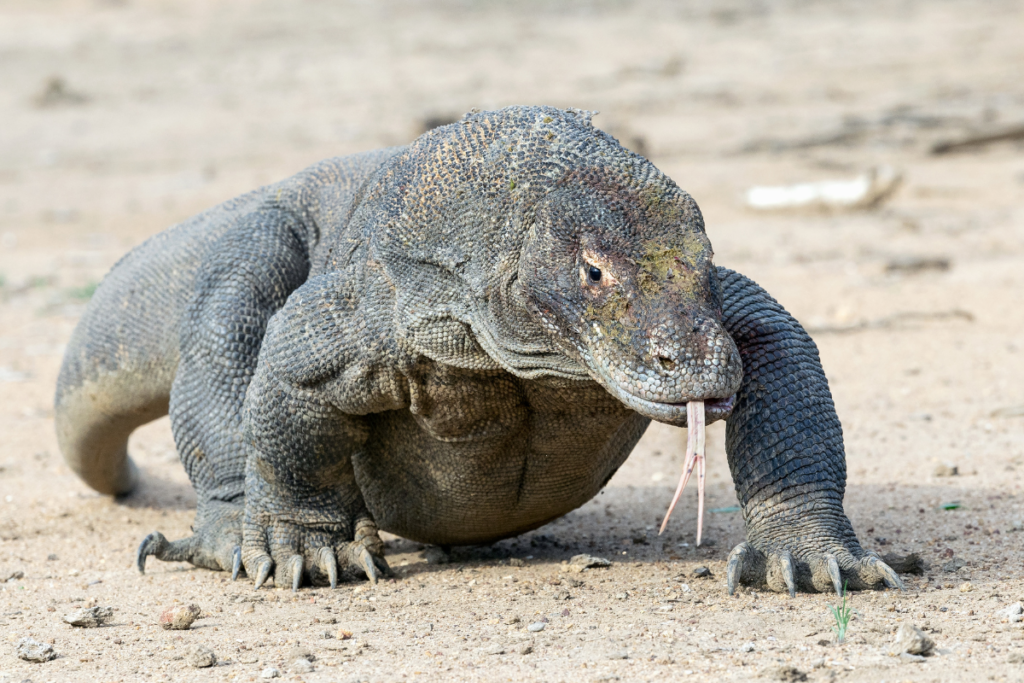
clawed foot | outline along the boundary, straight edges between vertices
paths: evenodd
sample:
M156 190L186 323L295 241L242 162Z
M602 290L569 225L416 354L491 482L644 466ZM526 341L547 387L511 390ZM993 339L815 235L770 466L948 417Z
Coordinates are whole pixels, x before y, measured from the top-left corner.
M136 565L140 573L144 573L147 556L153 556L162 561L184 561L203 568L233 572L233 577L237 576L241 568L241 522L243 511L241 507L227 503L207 503L197 515L192 536L170 542L162 533L155 531L146 536L137 550Z
M391 571L384 557L384 547L375 524L366 518L357 522L353 540L341 539L342 534L319 528L302 526L293 523L274 521L267 529L248 524L241 556L249 576L255 577L255 588L261 588L273 571L276 586L290 585L295 591L305 582L314 585L327 585L336 588L340 576L353 578L365 576L374 585L381 577L390 575Z
M731 596L740 584L766 587L777 592L787 591L793 597L798 590L810 592L825 592L833 590L839 595L843 595L844 585L853 590L876 588L880 586L905 590L903 582L895 571L882 561L878 555L871 551L859 551L863 554L858 558L848 549L840 549L834 553L822 552L795 555L788 550L770 551L766 554L747 541L735 547L729 555L727 566L727 581L728 591Z

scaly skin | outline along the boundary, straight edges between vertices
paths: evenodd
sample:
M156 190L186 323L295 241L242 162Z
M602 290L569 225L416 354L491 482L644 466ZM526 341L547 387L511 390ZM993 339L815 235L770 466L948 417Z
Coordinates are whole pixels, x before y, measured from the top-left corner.
M124 258L100 286L70 344L56 393L58 435L67 461L97 490L120 494L130 489L135 473L124 448L129 432L169 408L176 445L200 500L192 537L174 542L152 533L139 548L140 571L148 555L247 574L257 582L335 584L342 578L364 575L373 580L388 571L378 530L443 545L481 543L519 534L561 516L595 496L625 459L651 419L685 426L687 401L704 400L706 421L728 418L729 457L749 536L730 558L729 590L740 581L779 590L826 590L845 577L854 588L900 583L893 572L860 548L842 508L845 473L841 431L813 343L794 320L749 279L715 266L697 204L654 166L590 125L590 113L539 106L469 114L460 122L428 133L407 147L325 161L286 181L247 194L155 237Z

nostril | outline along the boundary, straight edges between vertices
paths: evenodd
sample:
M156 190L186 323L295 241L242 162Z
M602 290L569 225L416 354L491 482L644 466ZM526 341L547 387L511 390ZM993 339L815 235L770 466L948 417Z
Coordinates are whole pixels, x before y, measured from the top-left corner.
M659 356L657 360L662 369L666 371L670 372L675 369L676 365L675 361L668 357L663 356Z

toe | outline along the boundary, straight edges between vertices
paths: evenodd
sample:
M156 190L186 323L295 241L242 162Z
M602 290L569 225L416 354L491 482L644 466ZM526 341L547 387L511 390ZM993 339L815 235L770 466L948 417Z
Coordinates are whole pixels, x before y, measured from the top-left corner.
M882 583L887 588L905 591L905 586L898 574L874 553L868 553L860 560L857 567L857 575L861 582L870 587L875 587Z
M765 556L751 544L745 542L738 545L731 551L727 563L727 587L730 595L734 594L737 587L741 584L759 586L765 585L767 576Z
M333 549L329 547L321 547L316 554L316 566L322 574L327 576L330 587L333 589L337 587L338 577L338 571L336 555Z

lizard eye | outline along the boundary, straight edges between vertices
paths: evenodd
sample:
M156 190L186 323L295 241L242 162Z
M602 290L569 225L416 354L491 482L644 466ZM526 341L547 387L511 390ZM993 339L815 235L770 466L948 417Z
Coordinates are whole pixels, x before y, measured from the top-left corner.
M590 265L588 271L588 279L590 283L595 284L599 283L602 277L602 271L595 266Z

